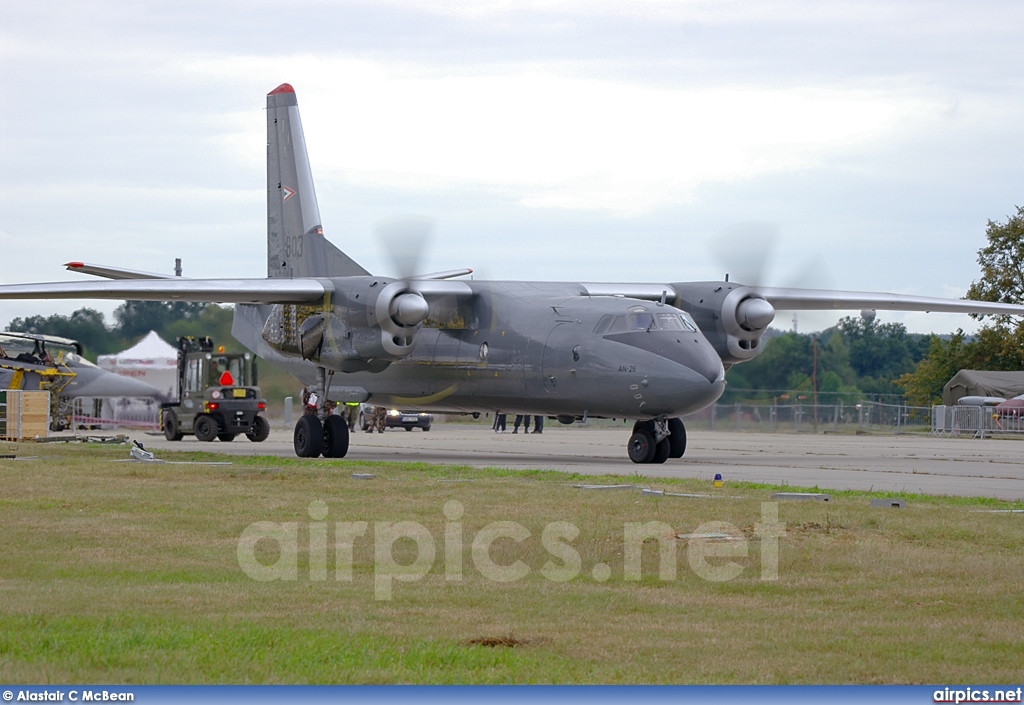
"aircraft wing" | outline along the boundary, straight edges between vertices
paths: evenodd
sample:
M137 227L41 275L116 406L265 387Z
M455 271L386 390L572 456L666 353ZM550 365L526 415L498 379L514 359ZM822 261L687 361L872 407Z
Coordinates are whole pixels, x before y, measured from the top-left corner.
M912 311L1024 316L1024 305L1019 305L960 299L952 299L873 292L858 292L754 286L744 286L746 290L767 300L776 310L869 310ZM593 296L619 296L657 301L664 297L671 302L679 293L680 284L636 283L582 283L582 294Z
M135 279L172 279L170 275L140 271L75 261L64 264L67 270L114 280Z
M294 279L279 278L255 279L190 279L176 277L165 279L130 279L107 281L62 282L0 285L0 299L96 299L205 302L218 303L310 303L322 300L334 290L329 279L300 278Z
M766 299L775 308L781 310L850 310L867 309L901 311L912 311L1024 316L1024 306L1018 305L960 299L953 299L871 292L856 292L766 287L753 286L748 288Z

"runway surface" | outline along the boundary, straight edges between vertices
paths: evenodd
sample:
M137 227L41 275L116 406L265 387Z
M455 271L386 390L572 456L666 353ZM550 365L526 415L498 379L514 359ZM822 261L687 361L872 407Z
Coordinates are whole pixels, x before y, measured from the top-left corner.
M548 469L594 475L619 475L654 479L666 477L712 479L717 472L726 479L836 489L875 490L1024 500L1024 440L984 440L908 435L802 435L714 432L690 432L685 457L659 465L636 465L627 459L625 445L631 428L563 427L554 422L540 434L497 434L482 425L436 424L431 431L392 429L383 434L353 432L347 459L407 461L521 469ZM257 445L241 437L230 443L202 443L189 436L180 442L168 442L161 436L139 436L149 450L201 450L238 454L294 457L290 431L275 429L267 441Z

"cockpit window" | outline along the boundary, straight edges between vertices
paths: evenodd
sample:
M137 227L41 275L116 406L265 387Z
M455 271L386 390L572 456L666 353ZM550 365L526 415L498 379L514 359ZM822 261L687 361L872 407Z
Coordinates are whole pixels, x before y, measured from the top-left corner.
M696 332L697 328L691 319L686 314L670 313L656 313L657 325L658 329L665 330Z
M653 331L657 330L668 331L680 331L697 332L697 327L687 315L669 311L651 313L646 311L629 313L629 331Z
M653 330L657 328L654 317L650 312L634 312L629 315L629 330L634 331L646 331Z
M692 332L698 332L698 327L692 318L687 313L683 313L680 317L681 317L683 324L685 330Z
M655 316L657 323L657 329L662 330L679 331L684 330L682 318L677 313L656 313Z
M637 306L633 311L626 315L615 316L611 314L604 315L595 326L594 333L600 335L621 333L627 331L638 331L647 332L659 330L664 331L675 331L698 332L698 328L692 318L686 312L672 311L656 311L652 313Z
M625 317L626 316L620 315L614 318L609 328L608 333L616 333L625 332L627 329Z

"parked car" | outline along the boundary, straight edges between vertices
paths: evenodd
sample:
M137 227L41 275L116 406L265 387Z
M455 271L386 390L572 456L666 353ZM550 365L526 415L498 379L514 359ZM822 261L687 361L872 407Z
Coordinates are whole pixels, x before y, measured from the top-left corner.
M407 431L412 431L415 427L429 433L433 419L432 415L426 412L403 411L396 409L388 409L385 418L385 428L403 428ZM361 430L368 431L373 414L374 406L363 403L360 408L357 422Z

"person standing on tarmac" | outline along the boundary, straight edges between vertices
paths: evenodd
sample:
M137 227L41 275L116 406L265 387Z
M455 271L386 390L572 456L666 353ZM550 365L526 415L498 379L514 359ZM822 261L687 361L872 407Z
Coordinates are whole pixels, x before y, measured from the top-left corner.
M524 433L528 433L530 425L530 416L528 415L517 414L516 418L514 422L514 427L513 434L518 434L520 425L522 423L525 421Z
M351 433L355 430L359 406L359 402L345 402L344 407L344 417Z
M533 433L538 434L543 433L543 427L544 417L541 415L535 415L534 418L534 429Z
M382 406L375 406L368 431L372 433L376 429L378 433L384 433L386 426L387 409Z

